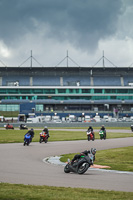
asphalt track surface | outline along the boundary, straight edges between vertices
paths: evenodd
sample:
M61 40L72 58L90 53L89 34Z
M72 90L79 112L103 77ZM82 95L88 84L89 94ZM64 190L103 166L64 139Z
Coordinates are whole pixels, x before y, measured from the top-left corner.
M129 138L111 139L104 140L86 141L88 140L76 141L49 142L46 144L34 143L33 141L29 146L25 146L21 143L11 144L0 144L0 182L5 182L9 183L38 185L59 186L65 187L80 188L87 188L109 190L120 191L133 192L133 173L122 173L112 172L107 170L103 170L89 169L85 174L81 175L70 173L68 174L64 173L64 167L60 165L49 164L42 161L44 158L52 156L58 156L62 154L71 153L76 153L94 147L98 150L131 146L133 145L133 137Z

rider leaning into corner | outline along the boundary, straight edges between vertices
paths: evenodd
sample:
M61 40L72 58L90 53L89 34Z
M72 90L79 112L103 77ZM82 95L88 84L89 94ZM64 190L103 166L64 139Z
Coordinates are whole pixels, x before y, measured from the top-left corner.
M32 137L33 139L35 132L34 134L34 129L32 127L31 130L29 130L26 134L32 135L31 136L31 140L30 143L32 141Z
M71 164L75 163L73 162L75 161L81 157L82 156L86 155L86 156L90 153L92 153L94 156L96 154L96 149L94 148L92 148L91 151L89 149L88 151L86 150L80 153L81 154L76 154L72 160L71 159ZM94 157L94 158L95 158L96 157Z

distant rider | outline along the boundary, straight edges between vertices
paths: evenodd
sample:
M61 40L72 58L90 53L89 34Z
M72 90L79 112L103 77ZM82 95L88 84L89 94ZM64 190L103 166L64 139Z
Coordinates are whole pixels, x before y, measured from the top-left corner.
M94 138L94 132L92 126L89 126L88 131L88 132L92 131L91 132Z
M50 137L48 128L47 127L46 125L43 130L43 132L45 132L46 133L48 137Z
M103 124L101 128L101 130L103 131L105 138L106 136L106 130Z
M93 130L92 126L89 126L88 131L93 131Z

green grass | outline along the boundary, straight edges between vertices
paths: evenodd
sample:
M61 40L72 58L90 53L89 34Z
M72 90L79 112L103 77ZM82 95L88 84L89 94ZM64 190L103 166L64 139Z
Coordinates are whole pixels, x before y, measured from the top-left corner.
M17 117L19 113L19 111L0 111L0 116L9 117Z
M61 131L51 130L50 132L50 136L49 141L57 141L74 140L81 140L86 139L86 133L85 133L81 131L82 132L66 131ZM0 143L16 143L23 142L24 136L27 131L28 130L0 130ZM39 130L35 130L35 135L33 139L33 142L38 142L39 140L39 134L41 131Z
M69 188L59 187L39 186L35 186L31 185L25 186L27 185L14 184L0 183L0 200L47 200L76 200L74 199L80 200L78 199L87 200L116 200L132 200L133 198L133 192L123 192L107 191L90 189L76 188Z
M106 150L102 150L97 152L96 155L96 159L94 163L95 164L108 166L112 167L109 169L113 170L128 171L129 171L133 172L133 146L130 147L118 148ZM68 158L72 159L73 158L75 154L65 154L64 156L63 154L60 160L63 162L66 162Z
M116 138L122 138L129 137L133 137L133 133L128 133L124 132L126 133L118 132L120 133L116 132L109 132L109 130L107 130L107 139ZM95 138L99 138L99 134L96 134L97 137Z
M131 147L118 148L106 150L98 151L96 157L96 161L95 163L97 164L106 165L110 166L112 170L129 171L133 172L133 146L129 146Z
M51 128L50 132L50 136L49 141L61 141L78 140L85 140L87 139L86 134L86 128L85 131L79 131L71 130L73 131L61 130L52 130ZM28 131L26 130L4 130L0 129L0 143L18 143L23 142L24 136L24 134ZM118 132L120 133L115 132L113 133L109 132L109 129L107 129L107 139L114 138L120 138L129 137L133 137L133 133L124 133ZM39 140L39 133L42 131L40 130L35 130L35 137L33 138L33 142L38 142ZM99 139L99 135L98 132L99 131L95 132L95 138L98 139Z

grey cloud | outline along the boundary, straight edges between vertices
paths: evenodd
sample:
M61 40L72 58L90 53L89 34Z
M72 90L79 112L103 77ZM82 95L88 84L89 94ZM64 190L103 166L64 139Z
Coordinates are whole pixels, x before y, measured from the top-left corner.
M21 38L20 37L28 32L36 32L39 27L34 25L32 19L34 19L43 26L42 31L45 29L45 24L49 25L50 29L48 33L48 37L54 38L60 41L64 40L68 40L72 44L77 47L85 49L92 48L90 49L95 49L99 40L115 34L117 27L117 22L119 15L121 15L124 9L122 11L122 0L74 0L11 0L0 0L0 24L1 28L0 35L0 39L3 39L7 45L13 45L13 40L16 40L17 37Z

